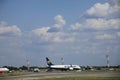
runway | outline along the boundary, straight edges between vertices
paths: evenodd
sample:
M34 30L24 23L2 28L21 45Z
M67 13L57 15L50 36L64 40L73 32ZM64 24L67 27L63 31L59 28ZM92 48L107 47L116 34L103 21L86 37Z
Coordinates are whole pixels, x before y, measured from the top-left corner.
M119 74L120 76L120 72L41 72L37 73L28 73L24 75L16 76L2 77L0 77L0 80L28 80L35 79L48 78L57 77L55 78L66 77L73 77L78 76L82 77L86 76L101 77L120 77Z

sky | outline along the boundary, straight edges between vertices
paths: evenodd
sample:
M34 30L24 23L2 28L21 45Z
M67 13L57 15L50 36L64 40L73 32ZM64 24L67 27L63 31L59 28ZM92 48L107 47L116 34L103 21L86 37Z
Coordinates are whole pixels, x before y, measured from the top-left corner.
M107 60L105 56L109 54L110 61L110 65L120 65L120 57L119 59L120 53L120 15L119 17L120 11L120 1L118 0L11 0L0 0L0 65L1 67L6 65L9 66L20 66L25 65L27 64L27 60L29 60L30 64L30 66L47 66L45 58L49 57L53 64L61 64L61 58L63 58L65 64L77 64L81 66L106 66L107 64Z

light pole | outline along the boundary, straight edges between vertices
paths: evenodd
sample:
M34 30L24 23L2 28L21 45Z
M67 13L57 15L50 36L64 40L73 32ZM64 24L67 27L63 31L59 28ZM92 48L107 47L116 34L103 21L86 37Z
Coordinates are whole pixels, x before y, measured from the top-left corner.
M64 65L64 59L62 58L61 57L62 65Z
M27 68L29 72L29 65L30 63L28 59L27 62Z

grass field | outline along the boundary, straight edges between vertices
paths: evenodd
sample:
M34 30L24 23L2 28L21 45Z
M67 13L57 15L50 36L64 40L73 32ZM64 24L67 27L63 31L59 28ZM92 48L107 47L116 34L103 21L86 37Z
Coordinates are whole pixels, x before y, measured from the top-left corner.
M13 76L22 75L24 73L17 71L10 73L0 73L0 77L2 77Z
M120 80L120 77L67 77L65 78L51 78L39 79L33 79L36 80Z

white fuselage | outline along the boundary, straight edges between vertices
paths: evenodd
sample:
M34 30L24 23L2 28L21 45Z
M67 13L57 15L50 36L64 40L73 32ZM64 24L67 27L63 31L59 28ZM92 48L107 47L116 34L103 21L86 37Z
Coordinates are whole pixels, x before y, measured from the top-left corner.
M59 69L65 69L74 70L75 69L79 70L80 68L80 66L76 65L51 65L50 68Z
M0 73L7 72L9 72L9 69L7 68L0 68Z

